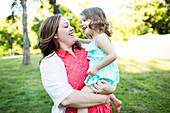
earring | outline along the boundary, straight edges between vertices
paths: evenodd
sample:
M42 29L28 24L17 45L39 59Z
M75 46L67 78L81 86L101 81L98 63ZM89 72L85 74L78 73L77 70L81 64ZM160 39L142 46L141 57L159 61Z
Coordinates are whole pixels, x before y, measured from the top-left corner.
M54 38L57 39L58 38L55 34Z

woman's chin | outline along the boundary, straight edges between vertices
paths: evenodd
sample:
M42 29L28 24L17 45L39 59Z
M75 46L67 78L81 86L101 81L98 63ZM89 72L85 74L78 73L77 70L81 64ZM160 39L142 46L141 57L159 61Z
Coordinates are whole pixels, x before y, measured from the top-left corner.
M73 43L74 41L74 43L78 40L74 38Z

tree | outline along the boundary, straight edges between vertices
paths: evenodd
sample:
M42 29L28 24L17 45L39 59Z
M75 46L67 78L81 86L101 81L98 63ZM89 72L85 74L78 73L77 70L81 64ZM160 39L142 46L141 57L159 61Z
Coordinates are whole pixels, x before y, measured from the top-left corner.
M16 21L14 13L15 12L15 8L18 8L20 11L22 6L22 17L23 21L22 19L23 25L23 64L26 65L30 64L30 56L29 45L29 41L27 27L27 12L26 1L28 0L23 0L17 1L19 0L14 0L14 2L12 4L11 9L13 10L11 15L7 17L7 20L12 19L14 23L15 21L16 23L15 19Z
M85 35L82 34L84 34L83 31L80 26L80 22L78 16L77 16L74 14L73 14L71 10L63 5L56 5L52 2L56 2L54 1L50 2L50 0L47 4L47 1L41 0L42 6L39 10L39 15L40 13L43 18L43 19L40 19L36 17L34 17L34 20L33 20L35 24L30 28L36 33L36 34L38 38L39 41L39 29L41 24L44 20L46 17L47 19L47 14L45 15L43 14L43 10L47 9L48 11L49 9L49 14L54 15L57 13L57 14L60 13L70 21L70 25L74 27L74 33L76 37L85 38L86 38ZM36 44L34 48L38 48L38 44L37 46ZM55 8L53 7L58 6ZM59 6L61 7L58 7ZM55 11L56 10L58 11Z
M48 0L48 2L50 5L49 7L47 5L49 5L47 4L47 0L40 0L41 3L42 4L40 8L44 8L44 6L47 8L48 7L49 11L51 12L52 11L53 14L60 14L61 13L62 14L62 10L60 9L60 5L59 4L58 5L56 0ZM46 6L47 6L47 7Z
M17 31L13 30L14 31L10 32L4 28L4 30L1 30L0 33L0 45L3 45L3 47L6 51L7 50L11 49L11 55L13 54L12 51L14 43L15 44L19 44L21 47L23 45L21 39L22 39L22 35L18 33L14 33Z
M8 20L12 19L13 21L11 22L15 23L16 22L16 18L17 16L13 13L15 13L15 9L17 9L21 10L21 6L22 8L22 17L23 21L22 19L23 25L23 64L26 65L30 64L30 57L29 44L30 46L29 41L27 27L27 4L26 6L27 0L14 0L14 3L13 1L11 9L13 10L11 15L7 17L7 21ZM56 0L49 0L49 2L53 7L54 10L53 11L54 14L61 13L61 11L59 7L60 6L56 4ZM42 0L31 0L34 1L41 1L42 3ZM43 7L42 5L41 7Z
M59 3L57 6L56 1L57 0L49 0L49 5L50 3L53 7L53 14L57 14L62 13L62 9L61 11L60 6Z
M130 1L130 5L134 7L129 7L135 12L132 14L136 15L140 15L140 17L145 24L145 26L151 28L150 30L152 30L149 32L161 34L166 34L170 33L169 28L170 30L170 17L169 19L170 11L170 1L168 0L128 0ZM136 16L137 22L138 20ZM139 16L138 17L139 19Z
M154 2L148 6L151 6L152 4L152 8L155 4L155 10L151 11L153 12L146 11L144 14L146 17L147 18L143 20L146 24L146 25L151 27L152 28L160 34L169 34L170 32L170 16L169 18L170 12L170 1L168 0L164 0L160 1Z
M41 25L45 18L47 18L47 14L43 14L43 10L47 10L45 9L49 10L49 14L53 15L58 14L59 14L63 13L61 7L60 9L60 5L58 4L56 4L56 0L47 0L49 1L45 0L40 0L41 4L41 5L38 9L38 13L42 15L41 16L44 18L42 19L40 19L36 17L34 17L34 21L33 19L34 24L31 28L36 34L38 38L37 38L39 42L39 29ZM33 47L36 49L38 48L38 43Z
M21 3L23 10L23 64L26 65L30 64L30 56L29 45L29 41L27 27L27 15L26 4L26 0L22 0Z
M124 0L123 4L120 5L119 10L121 10L120 14L114 15L114 13L113 13L111 21L113 26L114 26L114 29L112 37L114 39L119 40L120 38L125 41L129 39L131 34L138 35L143 35L148 33L161 34L166 34L170 33L170 19L169 14L170 16L170 10L169 5L170 7L170 1L168 0Z

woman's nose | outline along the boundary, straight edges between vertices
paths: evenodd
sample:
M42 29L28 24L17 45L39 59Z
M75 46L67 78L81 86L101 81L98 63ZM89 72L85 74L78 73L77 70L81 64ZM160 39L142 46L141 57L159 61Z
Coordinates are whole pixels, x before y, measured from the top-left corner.
M70 30L74 30L74 27L71 26Z

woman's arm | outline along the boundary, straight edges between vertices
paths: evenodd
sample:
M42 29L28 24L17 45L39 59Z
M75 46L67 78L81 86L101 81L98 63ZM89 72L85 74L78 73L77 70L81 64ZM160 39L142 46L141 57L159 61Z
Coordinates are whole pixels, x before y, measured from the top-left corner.
M88 44L92 41L89 39L84 39L76 38L79 42L84 44Z
M106 103L109 98L109 96L105 95L99 95L101 94L95 95L97 94L91 94L75 90L74 90L68 82L67 76L64 64L60 58L54 54L52 57L46 58L43 59L40 65L40 69L42 82L45 89L52 99L56 106L63 105L61 106L70 107L80 108L83 107L89 107L95 105Z
M110 95L109 97L109 95L104 95L89 93L87 93L79 91L75 90L77 91L75 91L72 93L65 99L61 102L61 105L67 107L81 108L95 106L93 105L97 105L109 102Z
M111 97L107 95L109 95L113 93L116 89L117 85L110 85L109 82L108 82L104 80L100 80L102 81L98 81L96 85L95 83L94 86L90 86L94 93L95 92L100 93L100 94L86 93L79 91L75 91L71 94L64 100L61 103L62 106L69 107L73 107L77 108L88 107L101 104L103 103L107 103L109 98ZM101 94L105 94L103 95L99 95Z

